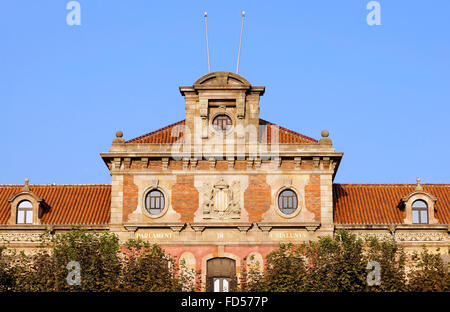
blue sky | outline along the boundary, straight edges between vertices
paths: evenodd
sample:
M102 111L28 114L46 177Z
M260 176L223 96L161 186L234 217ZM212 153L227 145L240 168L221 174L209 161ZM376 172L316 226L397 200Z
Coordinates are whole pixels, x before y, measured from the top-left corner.
M123 130L126 140L184 119L184 101L178 90L179 85L190 85L207 71L203 12L207 10L212 71L220 70L235 71L240 27L240 10L246 10L246 17L239 73L254 85L266 85L266 93L261 99L261 118L318 139L322 129L328 129L336 150L345 153L335 182L358 183L413 183L418 175L426 183L449 183L450 77L450 1L381 0L381 26L369 26L366 22L368 0L249 1L131 1L81 0L81 26L66 25L66 0L16 0L2 2L0 9L0 86L1 124L0 184L17 184L28 176L31 183L110 183L110 176L98 153L108 151L116 130Z

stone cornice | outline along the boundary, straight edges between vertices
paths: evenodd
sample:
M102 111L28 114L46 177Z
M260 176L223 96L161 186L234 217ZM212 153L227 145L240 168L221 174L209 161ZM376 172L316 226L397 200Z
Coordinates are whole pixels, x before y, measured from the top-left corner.
M308 230L309 231L316 231L320 226L320 222L287 222L283 223L263 222L258 222L257 225L262 231L269 231L275 228L304 228Z
M0 225L0 230L10 230L8 231L15 230L40 231L51 230L49 231L56 230L71 230L75 228L78 228L90 230L108 230L110 225L75 225L77 224L71 225L60 225L42 224L38 225L28 224L13 224L11 225L5 224Z
M233 153L230 155L226 153L219 153L203 152L201 158L207 159L211 157L224 158L240 158L244 157L261 158L266 158L279 156L280 157L292 157L296 156L305 157L335 157L340 158L343 156L343 152L338 152L323 150L311 150L293 149L288 151L258 152L256 156L248 152L237 153ZM196 158L192 153L186 152L174 152L170 150L149 151L137 151L130 150L126 151L120 151L100 153L100 156L104 158L113 158L120 157L122 158L139 157L160 158L165 157L181 159L184 158Z
M388 230L392 231L392 230L396 231L401 230L445 230L450 231L450 224L336 224L335 229L359 230Z
M191 228L198 232L198 231L202 232L205 228L236 228L240 230L241 231L247 231L252 227L252 223L248 222L200 222L196 223L190 223Z
M129 231L135 232L139 229L152 228L168 228L172 229L172 231L176 232L180 232L186 225L186 223L178 222L173 222L171 223L124 223L123 226Z

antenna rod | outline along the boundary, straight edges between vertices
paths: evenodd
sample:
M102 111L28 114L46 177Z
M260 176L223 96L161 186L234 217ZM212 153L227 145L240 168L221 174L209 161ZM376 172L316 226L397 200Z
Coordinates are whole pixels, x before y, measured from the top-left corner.
M205 12L204 15L205 21L206 37L207 56L208 60L208 73L210 73L210 62L209 47L208 38L207 21L207 12Z
M237 64L236 74L238 74L239 68L240 55L242 40L243 29L244 23L245 11L243 11L241 12L242 20L241 28L240 39L238 55Z

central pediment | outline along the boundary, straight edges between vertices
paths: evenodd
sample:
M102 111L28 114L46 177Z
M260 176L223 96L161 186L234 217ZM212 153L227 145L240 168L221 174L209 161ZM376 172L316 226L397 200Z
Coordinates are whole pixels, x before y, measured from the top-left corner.
M196 81L193 85L195 89L218 89L216 88L225 89L249 89L251 86L247 80L241 76L237 74L225 71L216 71L218 72L213 72L203 76Z

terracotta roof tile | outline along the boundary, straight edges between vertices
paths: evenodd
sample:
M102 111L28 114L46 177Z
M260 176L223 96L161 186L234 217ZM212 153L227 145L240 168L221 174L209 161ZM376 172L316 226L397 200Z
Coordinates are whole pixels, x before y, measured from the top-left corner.
M261 143L317 143L318 141L314 139L304 135L288 129L277 125L273 123L261 119L259 120L260 130L260 134L259 138ZM278 141L272 139L272 133L276 133L277 130L279 134L278 137Z
M416 184L333 184L333 191L334 213L334 222L340 224L402 224L405 217L405 212L400 208L401 199L415 190ZM435 207L435 216L441 224L450 224L450 184L422 184L424 190L438 198Z
M133 139L127 141L124 143L136 143L167 144L179 142L183 142L183 132L185 120L181 121L177 122L160 129L154 131L143 135Z
M259 134L260 142L265 143L317 143L318 141L314 139L293 131L261 119L259 121ZM170 144L178 142L183 142L183 132L185 120L183 120L178 122L157 130L127 141L124 143L140 143L163 144ZM274 131L278 131L278 140L272 140L271 134L276 132Z
M41 220L42 224L109 224L110 210L111 185L30 185L30 190L45 201L50 208L43 216ZM0 185L0 224L7 224L11 211L8 199L21 190L24 185Z

